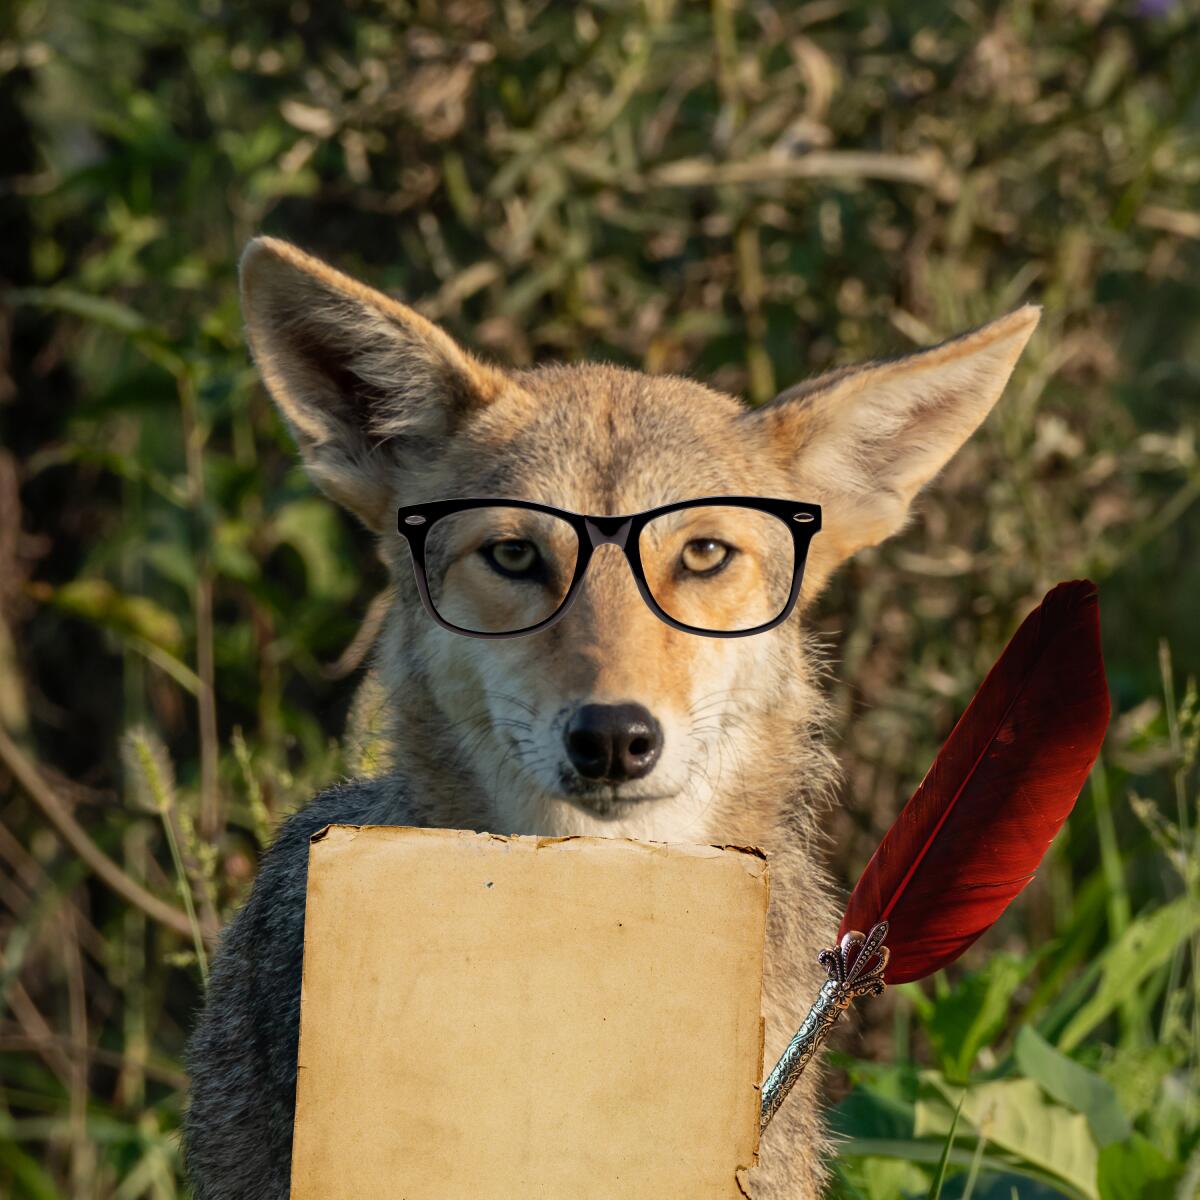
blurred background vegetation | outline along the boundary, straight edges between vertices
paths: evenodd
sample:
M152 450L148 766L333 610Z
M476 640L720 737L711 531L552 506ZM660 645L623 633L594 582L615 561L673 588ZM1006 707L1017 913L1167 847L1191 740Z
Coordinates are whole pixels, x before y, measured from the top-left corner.
M236 297L236 257L254 232L279 234L415 304L484 354L509 363L588 357L695 375L757 402L820 369L929 344L1031 300L1046 305L1043 321L997 411L930 492L906 535L850 565L815 615L834 659L846 802L832 829L837 874L849 885L1017 622L1053 582L1086 574L1099 582L1115 719L1102 760L1040 878L989 939L934 985L896 989L841 1042L829 1090L843 1144L836 1189L843 1197L1195 1197L1200 1183L1200 816L1195 779L1200 575L1200 12L1181 0L685 2L434 0L8 0L0 16L0 1196L19 1198L179 1197L180 1049L201 997L211 933L242 897L278 818L339 774L372 766L370 703L356 705L382 572L368 536L310 487L246 357Z

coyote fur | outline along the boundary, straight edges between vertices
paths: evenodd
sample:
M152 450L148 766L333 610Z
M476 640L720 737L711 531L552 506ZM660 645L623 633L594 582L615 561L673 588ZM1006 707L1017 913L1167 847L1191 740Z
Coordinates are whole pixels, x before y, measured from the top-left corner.
M769 854L772 881L764 987L766 1065L771 1066L799 1024L823 979L815 957L836 926L834 889L822 865L821 813L834 801L837 767L821 736L827 717L818 653L804 616L839 563L899 531L919 490L941 470L996 403L1041 313L1029 305L958 338L898 359L845 368L796 386L756 409L692 380L594 364L508 369L482 362L417 312L277 239L252 240L241 261L242 300L253 357L315 483L373 530L389 567L393 600L376 647L374 667L387 695L391 769L385 775L334 785L285 822L264 858L250 896L222 936L205 1008L188 1047L192 1092L185 1128L186 1162L197 1200L286 1200L289 1184L309 835L327 823L427 825L519 834L604 836L757 845ZM777 628L745 638L710 638L673 629L649 611L617 546L599 546L575 605L555 626L528 636L489 642L440 629L422 609L395 517L398 506L449 497L490 496L531 499L581 513L630 514L673 501L706 495L786 497L822 505L824 526L812 541L797 609ZM748 1186L763 1200L804 1200L821 1195L830 1148L819 1110L818 1072L810 1069L765 1134ZM631 765L616 752L603 780L580 781L563 731L582 707L619 714L608 734L620 740L620 713L650 714L655 753Z

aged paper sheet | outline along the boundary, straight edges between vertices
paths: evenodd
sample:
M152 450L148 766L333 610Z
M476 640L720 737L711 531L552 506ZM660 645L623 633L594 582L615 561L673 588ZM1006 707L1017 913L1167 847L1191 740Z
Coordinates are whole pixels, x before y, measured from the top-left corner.
M310 856L292 1200L733 1200L744 1195L736 1173L754 1163L762 1068L761 980L768 884L766 862L758 851L593 838L544 839L425 829L333 826L314 837Z

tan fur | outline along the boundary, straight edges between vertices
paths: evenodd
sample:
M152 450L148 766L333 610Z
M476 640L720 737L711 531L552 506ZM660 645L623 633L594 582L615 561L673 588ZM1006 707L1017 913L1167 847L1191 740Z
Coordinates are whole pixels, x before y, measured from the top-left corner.
M265 239L252 243L243 261L244 303L255 357L317 483L376 530L394 582L394 600L378 642L374 665L395 771L431 823L506 833L587 834L759 845L770 855L772 882L765 984L766 1058L772 1064L804 1015L821 981L814 957L835 929L835 900L822 865L820 816L835 795L836 762L819 737L826 718L819 653L804 629L803 614L840 561L900 529L915 493L936 474L992 408L1039 316L1028 307L945 345L893 362L852 368L802 386L755 411L696 382L595 365L507 371L481 364L418 314L282 243ZM742 639L708 639L670 629L647 609L619 550L600 546L574 610L549 631L508 641L486 642L440 630L419 606L410 560L393 526L396 505L452 496L513 495L587 513L626 514L682 498L726 494L785 496L823 504L825 529L814 540L799 611L774 631ZM579 806L556 785L563 724L576 704L606 702L643 703L665 728L663 756L647 777L622 785L608 814ZM769 1129L750 1179L753 1195L775 1200L816 1197L825 1177L817 1072L812 1069Z

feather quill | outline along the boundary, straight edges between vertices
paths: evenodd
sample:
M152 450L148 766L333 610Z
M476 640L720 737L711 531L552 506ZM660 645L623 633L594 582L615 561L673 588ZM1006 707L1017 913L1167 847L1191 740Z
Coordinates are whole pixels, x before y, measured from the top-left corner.
M890 955L882 977L892 984L923 978L954 960L997 920L1014 897L1027 885L1075 802L1099 751L1111 710L1101 651L1096 586L1087 580L1056 585L1020 626L945 742L925 777L870 860L850 898L838 935L888 922Z

